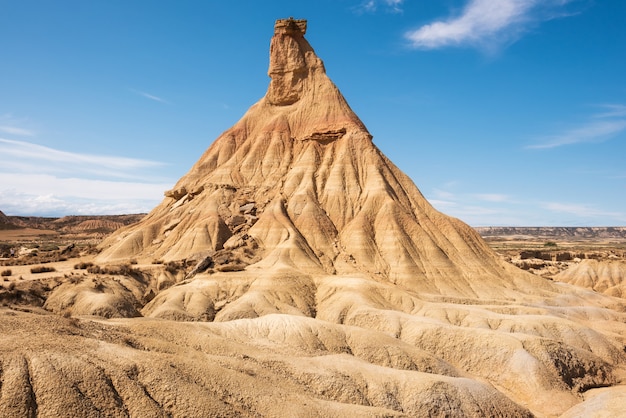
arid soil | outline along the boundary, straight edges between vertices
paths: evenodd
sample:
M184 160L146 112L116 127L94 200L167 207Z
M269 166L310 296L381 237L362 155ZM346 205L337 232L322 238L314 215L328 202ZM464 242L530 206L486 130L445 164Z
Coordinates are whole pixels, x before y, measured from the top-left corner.
M0 417L202 416L288 417L532 417L621 416L626 395L626 310L623 247L577 247L578 242L531 237L533 241L485 238L467 225L434 209L413 183L375 145L370 134L326 74L324 64L304 37L307 21L277 20L270 46L269 91L235 125L219 136L190 170L148 215L120 228L104 219L95 225L116 231L89 233L94 224L85 219L80 234L4 238L0 285Z
M167 416L331 416L503 416L502 410L511 416L591 416L601 410L608 416L621 416L624 398L624 343L626 300L617 298L604 300L581 286L593 287L594 283L578 283L565 294L538 295L521 300L466 298L462 299L427 296L363 278L337 278L282 277L282 286L273 286L267 278L251 277L245 272L213 273L188 282L183 279L193 266L153 263L100 266L94 263L91 245L77 245L67 260L33 264L29 254L3 261L13 273L0 282L1 374L0 416ZM64 259L62 240L11 241L2 236L2 242L16 248L45 247L39 254L50 259ZM584 244L589 253L611 251L604 245ZM265 309L251 308L257 293L265 299ZM49 266L55 271L31 274L33 266ZM600 265L618 262L612 258L588 260ZM572 265L584 266L585 259ZM624 284L624 268L619 280ZM306 299L310 291L315 300Z

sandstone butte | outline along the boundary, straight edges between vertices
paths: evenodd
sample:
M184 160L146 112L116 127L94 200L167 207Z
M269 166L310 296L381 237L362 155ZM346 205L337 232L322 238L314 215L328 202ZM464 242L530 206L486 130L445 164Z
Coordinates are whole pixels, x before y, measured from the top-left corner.
M305 38L306 20L278 19L270 47L268 92L231 128L225 131L143 221L118 230L103 242L97 263L190 261L199 265L184 278L165 271L141 278L109 276L87 277L80 283L66 282L53 292L44 307L60 315L11 312L0 321L0 417L43 416L197 416L522 417L620 416L626 404L625 368L626 306L624 299L532 275L502 261L469 226L432 208L414 184L372 143L372 137L325 72L324 65Z

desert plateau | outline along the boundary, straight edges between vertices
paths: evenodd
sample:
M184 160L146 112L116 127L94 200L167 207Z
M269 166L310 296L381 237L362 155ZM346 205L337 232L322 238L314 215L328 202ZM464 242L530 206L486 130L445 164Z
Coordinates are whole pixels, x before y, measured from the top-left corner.
M0 215L0 417L613 417L626 416L626 227L476 228L436 210L415 185L373 142L371 134L327 75L323 62L306 39L307 20L277 19L269 49L269 84L266 94L231 127L223 132L149 214L44 218Z

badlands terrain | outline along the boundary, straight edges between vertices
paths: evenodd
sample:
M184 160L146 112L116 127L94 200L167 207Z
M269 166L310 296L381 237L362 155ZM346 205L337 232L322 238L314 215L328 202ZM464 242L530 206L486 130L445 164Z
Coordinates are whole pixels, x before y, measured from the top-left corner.
M49 219L0 216L1 287L0 292L0 417L206 416L295 417L357 416L367 417L607 417L623 415L626 402L626 268L623 227L568 236L563 230L474 229L433 209L412 182L373 144L373 138L326 74L323 63L305 38L307 21L287 19L277 21L270 45L269 86L266 94L216 140L148 215Z

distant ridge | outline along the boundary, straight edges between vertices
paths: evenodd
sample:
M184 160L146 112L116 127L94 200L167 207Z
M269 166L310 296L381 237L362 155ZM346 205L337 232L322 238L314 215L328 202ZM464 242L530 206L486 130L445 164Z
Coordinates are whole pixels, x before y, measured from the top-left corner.
M20 229L21 227L17 225L16 225L11 221L10 217L6 216L1 210L0 213L0 230L5 230Z
M97 231L109 233L121 227L137 222L143 218L146 214L106 215L89 215L54 217L22 216L8 216L0 211L0 230L5 230L29 228L39 230L51 230L59 232L74 232Z
M543 238L583 238L587 239L598 238L607 238L626 239L626 226L604 227L498 227L492 226L490 227L477 227L473 228L483 237L516 236L525 236Z

